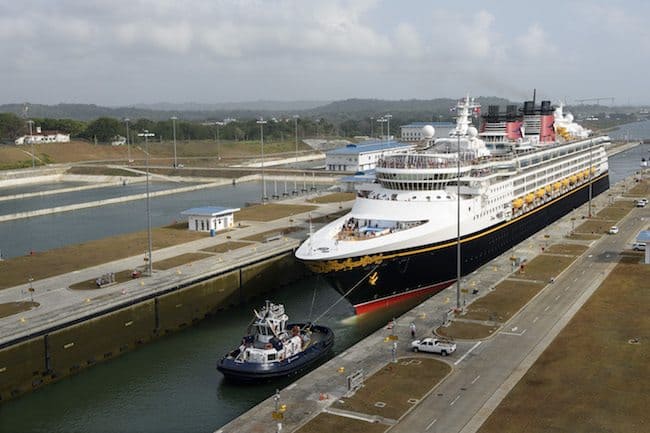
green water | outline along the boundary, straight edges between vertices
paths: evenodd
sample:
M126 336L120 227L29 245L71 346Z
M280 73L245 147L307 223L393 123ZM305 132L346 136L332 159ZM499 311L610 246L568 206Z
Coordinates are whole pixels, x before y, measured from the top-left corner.
M260 298L249 304L223 312L181 332L167 336L116 359L95 366L76 375L0 405L0 432L83 432L87 433L112 432L212 432L274 393L275 389L288 385L293 379L282 380L262 385L244 386L223 382L221 374L215 369L217 359L238 344L252 316L251 309L262 305L265 298ZM267 294L267 298L284 304L291 321L308 321L315 287L316 301L311 319L315 318L338 299L339 295L321 279L312 277ZM352 308L347 301L341 301L319 323L333 328L336 336L334 353L338 353L385 324L391 318L407 308L403 306L370 315L355 317Z

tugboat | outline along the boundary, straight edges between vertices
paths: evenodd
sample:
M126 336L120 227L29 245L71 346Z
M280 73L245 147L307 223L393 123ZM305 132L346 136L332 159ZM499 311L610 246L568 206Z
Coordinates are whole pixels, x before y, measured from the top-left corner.
M330 328L310 323L300 323L288 324L288 318L282 304L274 304L267 300L265 306L259 311L253 310L255 316L248 328L247 334L242 340L240 346L223 357L217 364L217 369L228 379L245 382L259 382L293 374L303 369L327 355L332 347L334 340L334 334Z

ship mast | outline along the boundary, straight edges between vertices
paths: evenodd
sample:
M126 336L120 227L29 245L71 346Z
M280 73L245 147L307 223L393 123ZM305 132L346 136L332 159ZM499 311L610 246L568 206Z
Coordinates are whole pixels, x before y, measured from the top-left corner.
M456 128L450 132L450 136L457 138L457 264L456 268L457 273L456 292L456 308L461 310L460 294L461 290L460 286L461 282L461 241L460 218L460 168L461 152L460 145L461 137L467 138L469 133L469 127L471 124L471 115L481 106L475 100L468 95L462 100L458 101L456 109L457 113L456 124Z

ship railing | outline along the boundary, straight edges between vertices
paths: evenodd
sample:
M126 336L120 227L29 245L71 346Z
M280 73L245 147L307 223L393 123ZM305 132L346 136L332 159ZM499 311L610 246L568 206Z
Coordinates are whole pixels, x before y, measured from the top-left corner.
M336 237L337 241L363 240L375 238L410 229L416 227L425 223L427 221L410 221L406 222L400 221L381 221L358 219L351 216L343 225Z

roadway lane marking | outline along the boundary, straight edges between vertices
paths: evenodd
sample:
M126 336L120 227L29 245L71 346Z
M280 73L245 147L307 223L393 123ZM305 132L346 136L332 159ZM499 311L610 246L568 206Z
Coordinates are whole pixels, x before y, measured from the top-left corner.
M568 286L564 288L565 293L567 290L568 292L569 287Z
M455 399L451 401L453 402L450 402L450 406L453 406L458 400L461 396L459 394L458 396L454 398Z
M559 301L560 295L557 295L555 298L556 302L558 299Z
M474 384L480 377L480 375L477 375L471 383L472 384Z
M435 419L430 423L428 425L425 430L429 430L437 421L437 418Z
M548 310L550 307L551 306L546 306L544 310L544 312L548 311Z
M534 318L532 323L536 323L538 321L539 317L536 317Z
M503 331L499 333L501 334L517 336L522 336L526 331L526 329L525 329L518 333L516 332L511 332Z
M475 349L483 342L480 341L475 344L464 354L455 362L454 361L454 365L458 365L461 362Z

